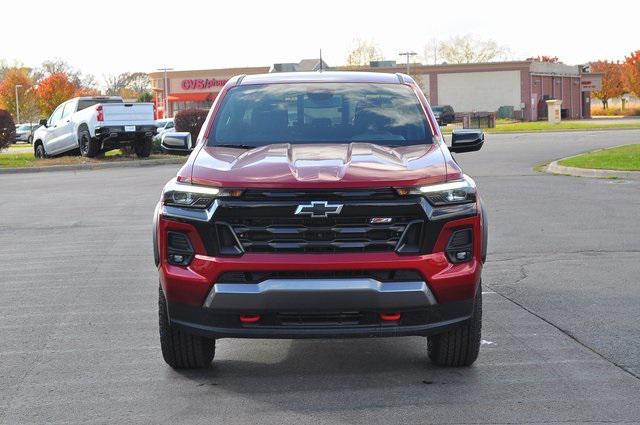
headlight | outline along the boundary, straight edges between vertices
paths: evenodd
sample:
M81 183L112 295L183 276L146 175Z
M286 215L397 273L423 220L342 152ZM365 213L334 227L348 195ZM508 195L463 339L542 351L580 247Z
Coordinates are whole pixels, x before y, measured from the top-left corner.
M164 205L171 206L205 209L213 202L216 197L220 196L222 192L219 188L180 183L173 179L167 183L163 191L162 197Z
M465 175L462 180L458 180L445 183L422 186L412 188L404 192L407 194L417 194L425 196L430 203L435 206L441 206L476 202L476 186L474 181L469 177Z

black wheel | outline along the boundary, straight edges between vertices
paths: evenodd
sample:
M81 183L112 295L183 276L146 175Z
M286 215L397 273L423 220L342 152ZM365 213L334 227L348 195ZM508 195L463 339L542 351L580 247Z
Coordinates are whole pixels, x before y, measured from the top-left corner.
M133 147L137 157L142 158L146 158L150 156L152 149L153 140L150 136L145 138L134 141Z
M175 369L185 369L204 368L209 366L215 354L215 340L206 338L199 336L186 333L171 327L168 319L167 304L161 287L159 290L159 324L161 348L164 360L170 366Z
M43 159L47 157L47 156L46 152L42 143L38 143L35 148L34 151L34 156L39 159Z
M33 136L29 136L28 138L28 142L31 146L33 143Z
M479 353L481 337L482 309L482 300L481 287L479 287L475 300L473 314L468 324L452 329L444 333L437 335L428 338L428 354L430 359L437 365L450 367L455 366L469 366L475 362Z
M80 152L82 156L87 157L93 157L97 156L100 152L100 148L99 144L96 140L92 139L88 129L84 128L79 128L78 136L78 140Z

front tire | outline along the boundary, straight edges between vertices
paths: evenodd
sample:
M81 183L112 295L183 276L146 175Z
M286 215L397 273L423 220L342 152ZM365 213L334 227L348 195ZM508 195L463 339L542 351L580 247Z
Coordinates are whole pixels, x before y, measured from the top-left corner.
M475 362L479 354L481 339L482 309L482 291L480 286L477 293L472 316L469 322L463 326L457 327L439 335L428 337L428 354L431 361L440 366L452 367L469 366Z
M100 147L98 142L92 138L88 130L84 127L79 130L78 135L78 140L80 152L83 157L87 157L92 158L97 156L100 152Z
M143 139L134 141L134 150L138 158L146 158L150 156L152 150L153 140L151 137L146 137Z
M168 315L167 303L161 287L159 290L159 324L161 348L164 360L170 366L175 369L187 369L204 368L209 366L215 354L215 340L199 336L186 333L170 326Z
M39 159L43 159L47 158L47 156L46 152L42 143L38 143L34 150L34 154L35 158Z

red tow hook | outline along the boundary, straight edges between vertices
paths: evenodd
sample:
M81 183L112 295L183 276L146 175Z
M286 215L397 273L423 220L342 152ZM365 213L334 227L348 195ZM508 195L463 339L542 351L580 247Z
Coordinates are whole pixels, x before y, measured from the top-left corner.
M380 313L380 319L383 321L396 321L400 320L401 316L401 313L395 312L397 313Z
M256 314L254 315L240 315L240 319L241 323L255 323L259 321L261 317L261 316Z

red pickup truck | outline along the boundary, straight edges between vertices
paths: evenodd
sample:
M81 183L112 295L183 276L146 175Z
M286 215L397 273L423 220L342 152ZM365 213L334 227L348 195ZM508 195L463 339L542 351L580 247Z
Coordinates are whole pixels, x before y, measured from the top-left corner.
M481 130L461 130L453 132L451 147L447 147L425 96L410 76L401 74L339 72L315 72L238 76L228 81L212 107L197 140L196 147L175 178L166 184L154 215L154 254L160 277L159 300L160 341L164 360L174 368L207 367L214 357L216 338L305 338L427 336L426 352L433 362L447 366L470 366L478 357L481 327L481 273L487 250L487 219L473 180L464 174L450 153L480 150L485 138Z

